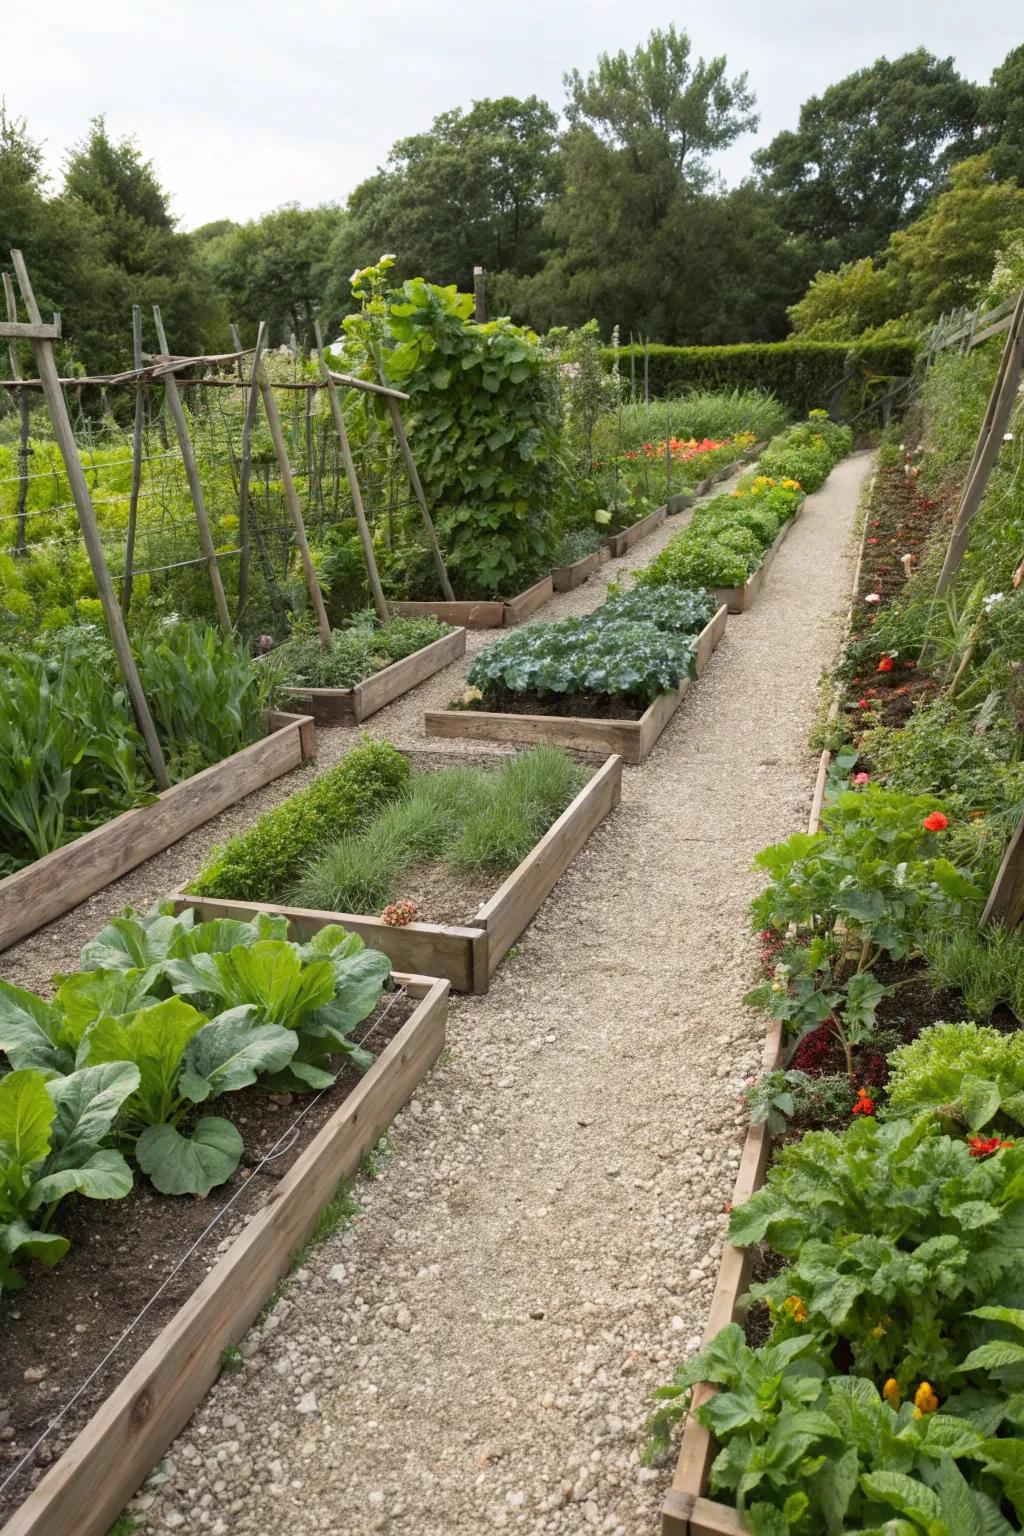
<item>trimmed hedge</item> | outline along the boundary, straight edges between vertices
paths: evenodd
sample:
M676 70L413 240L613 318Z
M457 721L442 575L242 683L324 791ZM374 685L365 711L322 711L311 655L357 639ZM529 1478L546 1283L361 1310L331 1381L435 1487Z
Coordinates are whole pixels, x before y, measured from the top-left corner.
M649 348L649 379L652 396L669 397L691 390L724 390L759 388L769 391L800 416L822 403L846 372L854 368L860 381L849 388L854 410L859 408L864 387L870 379L907 376L912 372L918 343L908 340L862 344L825 341L788 341L777 343L748 343L720 346L672 346L652 343ZM636 375L639 384L643 377L643 347L602 348L602 361L611 369L617 356L622 376L629 379L630 353L636 356Z
M213 849L188 891L192 894L224 899L266 902L277 901L319 846L358 830L366 819L402 794L411 776L410 762L391 743L364 735L363 741L320 777L260 817L255 824Z

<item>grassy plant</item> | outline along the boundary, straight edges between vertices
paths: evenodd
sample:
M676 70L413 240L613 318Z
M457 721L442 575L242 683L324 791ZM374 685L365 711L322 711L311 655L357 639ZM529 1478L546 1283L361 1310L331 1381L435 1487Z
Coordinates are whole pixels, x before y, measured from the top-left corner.
M671 398L623 406L615 416L607 416L598 424L597 441L603 449L611 442L620 442L623 448L635 447L645 442L676 438L719 439L745 432L754 432L756 440L767 440L784 428L791 413L774 396L762 390L735 390L729 391L693 391Z
M314 855L289 893L298 904L320 910L361 913L376 913L396 897L402 872L428 862L441 862L456 873L470 873L480 869L509 871L520 862L584 784L587 772L555 747L541 746L521 754L493 772L477 768L450 768L415 778L402 798L386 809L361 831L349 834Z
M961 992L969 1014L978 1019L988 1018L1000 1003L1007 1006L1024 1023L1024 929L1009 930L996 923L979 930L974 924L942 925L928 929L921 946L929 967L931 979L936 988Z
M258 820L254 826L214 849L190 890L199 894L254 901L280 899L315 849L349 833L399 795L411 776L408 761L389 743L366 739L329 771Z

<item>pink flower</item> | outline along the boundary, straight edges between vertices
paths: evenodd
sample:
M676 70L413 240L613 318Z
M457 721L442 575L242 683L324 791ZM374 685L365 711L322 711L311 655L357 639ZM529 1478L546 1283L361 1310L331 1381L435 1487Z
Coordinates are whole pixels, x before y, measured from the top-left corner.
M866 772L861 771L854 775L852 781L854 785L861 786L870 782L870 775Z
M868 604L878 604L881 600L880 594L873 592L872 593L866 594L864 600Z

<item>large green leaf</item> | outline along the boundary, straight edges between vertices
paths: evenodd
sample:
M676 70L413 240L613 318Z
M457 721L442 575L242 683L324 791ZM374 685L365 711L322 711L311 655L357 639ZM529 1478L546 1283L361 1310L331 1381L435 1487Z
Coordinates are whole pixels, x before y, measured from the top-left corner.
M84 970L143 970L163 962L177 940L194 925L194 914L190 908L178 916L155 911L143 917L128 915L115 919L82 948L80 967Z
M140 1070L140 1085L125 1106L125 1114L147 1125L157 1125L166 1118L174 1101L177 1078L185 1049L189 1041L206 1023L205 1016L179 998L174 998L121 1018L100 1018L87 1036L88 1064L96 1065L106 1062L134 1062Z
M63 1027L66 1038L77 1049L90 1026L101 1016L121 1016L132 1013L161 1000L149 990L156 980L154 969L144 970L98 970L79 972L65 978L56 995L56 1004L63 1014Z
M961 1091L964 1116L968 1127L973 1131L979 1130L985 1125L998 1113L1000 1106L1000 1092L997 1084L989 1080L966 1073L962 1080Z
M46 1087L56 1111L51 1136L51 1150L44 1167L44 1176L74 1168L85 1162L110 1131L118 1111L140 1084L141 1074L137 1064L125 1061L111 1061L79 1070L65 1077L51 1080Z
M43 1161L50 1150L50 1133L55 1114L55 1108L47 1091L45 1078L41 1072L22 1068L0 1079L0 1156L28 1168Z
M227 953L201 954L168 961L166 969L176 993L216 999L229 1009L249 1003L258 1008L262 1022L298 1029L304 1020L332 999L334 992L334 975L330 961L319 960L303 965L297 947L282 940L261 940L249 947L236 946Z
M21 1290L25 1282L14 1266L19 1259L36 1259L46 1267L51 1267L67 1252L70 1245L68 1239L53 1233L44 1233L36 1231L20 1218L9 1222L0 1222L0 1290Z
M140 1167L150 1178L155 1188L164 1194L175 1195L191 1194L204 1196L214 1187L226 1181L237 1168L243 1149L242 1137L231 1123L219 1117L206 1116L199 1120L189 1136L185 1136L168 1124L150 1126L140 1137L136 1147L136 1157Z
M364 948L343 958L337 958L332 962L334 997L321 1008L320 1018L336 1035L343 1037L370 1014L376 1006L391 973L390 961L386 956L374 950Z
M256 1008L246 1005L226 1012L207 1024L194 1035L187 1046L179 1086L181 1093L197 1104L224 1092L239 1090L255 1082L259 1074L277 1072L284 1068L292 1058L298 1045L298 1035L274 1024L253 1025L258 1015Z
M27 1203L28 1209L34 1211L58 1201L73 1192L93 1199L114 1200L124 1198L132 1190L133 1180L131 1169L120 1152L110 1148L100 1148L79 1165L44 1175L34 1183Z
M881 1471L861 1476L861 1486L869 1497L890 1506L898 1512L918 1522L928 1531L932 1522L937 1522L941 1516L941 1502L939 1496L931 1489L908 1475L896 1472Z
M13 1069L35 1069L46 1072L68 1072L74 1067L74 1055L63 1034L60 1007L4 980L0 980L0 1051L5 1052Z

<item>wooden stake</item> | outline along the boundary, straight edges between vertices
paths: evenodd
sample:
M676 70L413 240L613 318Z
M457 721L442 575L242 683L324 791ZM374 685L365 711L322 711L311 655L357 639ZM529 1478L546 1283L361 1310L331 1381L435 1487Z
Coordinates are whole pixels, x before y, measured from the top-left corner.
M968 544L971 525L986 491L991 472L999 453L1015 399L1024 361L1024 291L1022 291L1015 309L996 380L993 388L952 532L944 563L936 588L936 599L940 599L952 584Z
M992 922L999 922L1008 928L1015 928L1024 918L1024 819L1018 825L1009 844L980 921L980 927Z
M326 362L320 325L318 320L313 323L319 367L326 386L331 413L339 444L367 569L368 578L377 612L383 624L389 623L390 613L380 580L373 547L342 409L336 386Z
M239 473L239 537L240 555L238 597L238 620L240 620L247 599L251 554L250 521L250 487L252 456L252 434L259 398L259 391L255 380L260 368L265 340L265 325L260 321L253 360L253 376L246 403L243 419ZM232 339L237 343L239 338L236 327L231 325ZM241 362L238 370L241 378Z
M79 457L49 338L38 337L34 339L35 358L54 432L64 463L98 593L103 606L113 646L139 728L143 736L154 777L160 789L170 788L170 780L151 714L145 698L121 612L105 558L88 487ZM31 320L41 326L41 318L21 251L13 250L11 255L22 296Z
M477 324L484 324L486 320L486 304L484 267L477 265L473 269L474 295L475 305L475 319Z
M201 545L208 569L215 605L222 630L228 635L233 631L216 554L210 530L204 496L187 424L174 375L169 372L162 376L166 402L170 411L176 432L197 521ZM153 313L161 355L166 358L170 356L159 306L153 306Z
M428 539L445 601L455 601L454 596L418 472L405 431L398 401L389 394L386 398L393 429L398 442L407 475L416 497L427 532Z
M123 612L127 617L130 607L133 588L133 568L139 494L141 486L143 429L145 404L143 386L140 380L136 385L135 411L133 429L133 452L129 510L126 537L125 561L121 603ZM141 309L139 305L132 305L133 349L134 365L137 370L142 367L142 332Z
M277 403L261 357L258 369L254 373L254 380L258 382L281 476L285 500L294 528L308 591L315 615L322 645L325 650L331 649L332 633L310 552L301 508L288 455Z
M27 512L29 441L30 435L30 407L27 391L19 388L14 392L20 418L19 441L17 458L19 483L16 510L16 535L14 549L15 556L25 553ZM3 282L7 319L12 324L17 322L17 308L13 285L9 273L3 272ZM13 380L20 380L20 374L16 341L12 338L9 344L9 357Z

